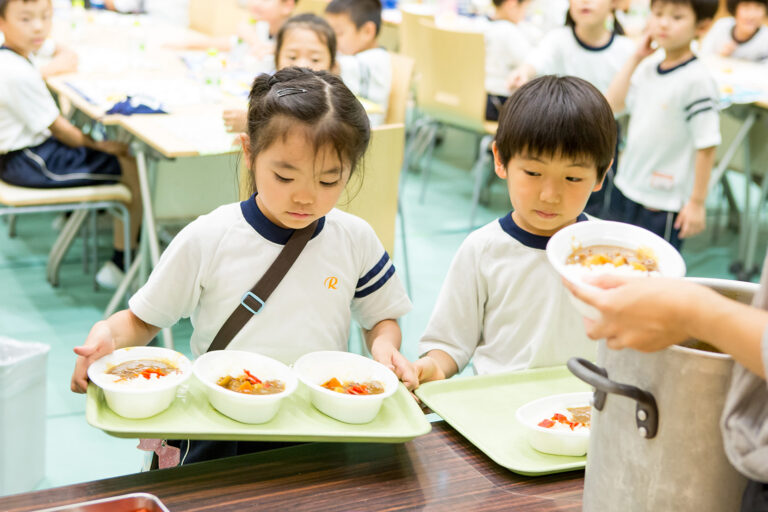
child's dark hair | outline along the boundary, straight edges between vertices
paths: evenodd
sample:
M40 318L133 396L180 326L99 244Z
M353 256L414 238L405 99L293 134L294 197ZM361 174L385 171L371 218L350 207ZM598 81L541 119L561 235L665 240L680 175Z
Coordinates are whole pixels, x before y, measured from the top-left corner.
M733 16L735 16L737 6L741 3L757 3L763 5L768 11L768 0L727 0L727 9L729 13Z
M18 0L0 0L0 17L4 18L8 4L12 1L16 1ZM35 0L19 0L19 1L28 2L37 1Z
M611 10L614 17L613 24L613 32L618 35L625 35L625 31L619 21L615 15L615 10ZM572 16L570 12L570 7L566 14L565 25L571 27L575 27L575 21Z
M718 9L719 5L718 0L651 0L651 7L657 4L663 4L686 5L690 6L693 10L695 14L695 19L697 23L703 21L713 19Z
M503 164L507 165L514 156L524 154L535 157L540 156L579 159L587 158L596 164L598 179L602 179L614 156L617 139L617 129L611 108L602 93L587 81L576 77L547 75L532 80L516 91L506 102L501 112L496 138L497 148Z
M323 71L313 71L304 68L290 67L278 71L273 75L262 74L255 79L250 92L247 119L247 131L250 138L249 147L252 159L278 139L284 138L299 125L303 125L308 139L316 151L329 144L335 151L343 167L347 164L353 172L367 148L370 137L370 124L365 110L353 94L336 75ZM252 192L256 191L252 173L248 173ZM248 165L253 168L253 160Z
M350 18L358 30L367 22L374 22L377 36L379 33L382 21L382 4L380 0L332 0L325 9L325 12L331 14L348 14Z
M334 68L337 49L337 42L335 33L326 20L312 13L303 13L290 18L283 23L276 35L275 58L276 69L278 66L278 59L286 34L293 29L301 28L313 31L318 37L320 41L326 44L330 55L330 67Z

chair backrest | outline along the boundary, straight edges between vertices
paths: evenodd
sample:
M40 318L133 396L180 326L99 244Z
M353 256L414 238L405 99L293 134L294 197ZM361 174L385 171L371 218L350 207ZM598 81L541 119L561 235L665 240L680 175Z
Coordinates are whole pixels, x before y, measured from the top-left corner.
M407 56L391 53L392 73L392 77L387 111L385 119L385 124L390 124L405 123L407 103L410 89L414 66L414 60Z
M237 0L218 0L215 2L208 0L189 0L189 8L190 28L196 31L213 36L227 36L236 33L238 25L242 22L248 20L250 16L247 9L241 6Z
M484 35L479 32L458 31L439 27L422 22L426 30L425 48L419 50L420 54L428 53L428 59L418 60L421 75L417 87L417 102L420 109L439 121L474 131L482 131L485 119L486 94L485 87L485 46Z
M293 15L304 13L311 13L315 14L319 16L323 16L326 8L330 0L299 0L296 4L296 6L293 12Z
M385 248L391 256L394 252L399 178L404 154L405 132L403 124L381 125L372 130L371 142L363 161L362 182L353 176L337 204L337 208L361 217L372 226Z
M420 57L419 52L422 45L419 40L425 32L421 24L422 22L433 23L435 17L431 14L421 13L410 10L407 8L401 8L402 17L399 29L399 53L406 56L410 57L415 60L417 71L420 66Z

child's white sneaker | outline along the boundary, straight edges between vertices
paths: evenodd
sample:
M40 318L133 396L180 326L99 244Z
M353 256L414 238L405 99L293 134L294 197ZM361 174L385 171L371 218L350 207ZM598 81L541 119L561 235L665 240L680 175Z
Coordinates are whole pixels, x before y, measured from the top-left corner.
M99 286L106 289L116 289L123 279L125 274L115 263L108 259L102 266L96 275L96 281Z

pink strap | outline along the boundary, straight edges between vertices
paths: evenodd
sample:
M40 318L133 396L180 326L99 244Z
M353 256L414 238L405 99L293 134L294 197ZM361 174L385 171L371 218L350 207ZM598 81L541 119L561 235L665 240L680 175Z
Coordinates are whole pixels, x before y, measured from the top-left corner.
M157 454L160 469L168 468L178 466L180 462L180 449L169 445L164 440L156 439L140 439L138 446L138 449L146 451L151 451Z

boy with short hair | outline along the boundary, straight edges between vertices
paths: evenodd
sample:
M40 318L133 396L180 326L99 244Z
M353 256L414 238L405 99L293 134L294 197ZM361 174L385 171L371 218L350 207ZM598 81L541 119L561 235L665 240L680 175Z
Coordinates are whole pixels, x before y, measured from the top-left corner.
M4 33L5 41L0 51L0 149L0 179L16 186L39 188L55 188L110 183L122 180L132 192L132 201L130 205L132 240L136 240L140 224L141 204L135 160L128 156L128 146L114 141L95 141L62 117L39 71L29 60L30 55L42 46L51 29L52 9L51 0L0 0L0 30ZM103 286L116 286L120 276L120 268L123 264L122 252L131 249L123 247L122 222L115 221L115 251L111 262L107 262L96 277Z
M701 50L702 54L710 54L747 60L757 62L768 60L768 29L765 25L766 16L768 12L768 0L727 0L727 10L731 16L722 18L716 21L703 40Z
M473 360L475 373L482 374L564 364L570 357L577 356L595 359L596 347L585 335L581 315L572 305L559 275L548 262L545 250L549 238L561 229L576 222L587 220L583 210L591 193L600 189L606 172L612 162L616 140L616 129L613 114L603 95L590 83L575 77L542 76L527 83L511 96L503 108L493 149L496 174L506 180L513 212L471 233L459 248L444 282L429 324L419 344L420 359L415 363L421 382L449 378Z
M706 31L718 7L718 0L652 0L648 34L644 35L634 54L613 81L606 95L615 112L628 111L630 118L625 150L621 157L609 208L609 217L646 228L663 237L679 250L683 239L696 235L704 229L706 220L705 204L716 147L721 142L718 111L719 91L708 69L691 51L691 42ZM652 46L654 40L663 51L657 53Z
M381 25L382 3L378 0L332 0L325 9L325 17L335 32L340 55L337 60L340 67L340 75L345 84L355 95L366 99L381 107L382 111L386 112L389 98L392 75L390 54L385 49L379 46L377 40ZM369 115L372 127L384 122L384 114Z

